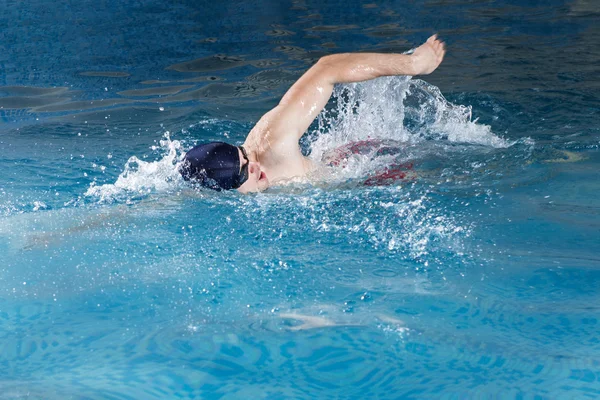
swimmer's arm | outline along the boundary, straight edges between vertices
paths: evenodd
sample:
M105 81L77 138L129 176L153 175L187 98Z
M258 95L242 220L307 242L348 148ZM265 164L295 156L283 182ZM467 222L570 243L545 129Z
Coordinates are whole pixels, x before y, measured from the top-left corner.
M272 144L297 145L298 140L329 101L335 83L348 83L364 81L383 76L400 75L417 75L428 74L434 71L442 61L445 53L444 44L434 35L410 55L402 54L356 53L336 54L323 57L302 76L288 91L284 96L278 106L265 115L256 127L268 127L267 134Z

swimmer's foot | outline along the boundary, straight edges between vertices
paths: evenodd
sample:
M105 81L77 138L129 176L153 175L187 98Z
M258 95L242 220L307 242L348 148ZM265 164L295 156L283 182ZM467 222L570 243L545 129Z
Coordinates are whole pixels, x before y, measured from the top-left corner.
M278 315L284 319L290 319L292 320L301 321L302 323L298 325L288 327L289 330L293 331L297 331L318 328L336 326L337 324L332 321L322 317L311 316L293 313L282 313Z
M422 45L417 48L411 55L414 72L413 75L420 75L429 74L435 70L439 66L443 59L445 54L445 44L437 38L437 35L433 35Z
M563 155L563 157L561 157L553 159L544 160L544 162L549 163L568 163L581 161L586 159L586 157L580 154L573 152L564 150L560 150L560 151Z

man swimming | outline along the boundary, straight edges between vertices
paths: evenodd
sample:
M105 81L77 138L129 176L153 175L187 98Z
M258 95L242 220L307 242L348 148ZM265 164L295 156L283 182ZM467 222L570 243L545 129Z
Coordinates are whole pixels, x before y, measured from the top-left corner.
M205 187L217 190L237 189L241 193L265 191L269 186L305 177L317 167L310 160L302 155L299 144L299 140L316 117L326 105L333 91L334 84L360 82L384 76L401 75L422 75L431 73L439 66L445 56L445 46L434 34L411 54L351 53L329 55L322 58L305 73L285 94L278 105L263 116L249 133L243 145L237 146L221 142L213 142L196 146L186 154L180 170L184 179L196 182Z

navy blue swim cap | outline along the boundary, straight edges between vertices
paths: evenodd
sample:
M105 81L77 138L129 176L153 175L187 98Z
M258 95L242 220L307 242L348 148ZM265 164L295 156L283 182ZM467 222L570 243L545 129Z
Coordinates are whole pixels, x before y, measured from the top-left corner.
M240 172L240 160L238 147L222 142L212 142L206 144L198 145L187 152L179 171L184 179L198 183L205 187L216 190L226 190L238 188L248 179L247 168L243 168ZM245 158L248 159L243 149L242 150Z

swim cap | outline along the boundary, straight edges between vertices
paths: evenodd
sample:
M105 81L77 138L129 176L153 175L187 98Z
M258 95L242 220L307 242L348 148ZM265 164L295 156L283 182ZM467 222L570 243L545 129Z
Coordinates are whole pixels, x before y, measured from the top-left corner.
M200 184L205 187L216 190L226 190L238 188L248 179L248 173L247 168L243 168L240 172L240 160L238 151L238 147L222 142L213 142L205 144L198 145L187 152L179 171L184 179L193 181ZM240 146L245 158L247 159L245 151Z

